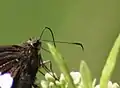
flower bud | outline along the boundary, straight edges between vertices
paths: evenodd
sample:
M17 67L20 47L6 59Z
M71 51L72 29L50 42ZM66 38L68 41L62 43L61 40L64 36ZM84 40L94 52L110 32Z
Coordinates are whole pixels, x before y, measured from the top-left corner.
M70 74L73 80L75 85L79 84L80 82L80 80L81 76L79 72L70 72Z
M41 80L41 84L42 88L48 88L48 82L44 80Z
M45 79L50 82L54 82L55 80L54 76L53 78L53 73L51 71L50 73L46 73L45 75ZM55 72L54 75L56 76Z

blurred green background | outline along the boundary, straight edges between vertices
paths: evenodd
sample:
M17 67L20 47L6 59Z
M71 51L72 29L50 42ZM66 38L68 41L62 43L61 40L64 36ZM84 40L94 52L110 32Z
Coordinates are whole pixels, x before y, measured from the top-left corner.
M99 79L101 72L102 69L105 63L106 59L117 36L120 32L120 1L118 0L1 0L0 3L0 43L1 45L14 44L18 44L25 41L31 37L39 37L42 30L46 26L51 28L54 32L56 40L65 41L71 41L71 42L75 41L83 43L85 49L84 53L81 49L81 48L76 46L64 44L57 44L57 47L62 54L68 64L69 67L71 71L78 71L79 69L79 65L81 60L85 60L90 68L93 76L93 78L97 78ZM117 64L113 74L112 79L114 81L119 81L120 79L119 75L120 71L120 54L117 60ZM44 60L47 59L52 60L52 57L47 53L43 51L42 53L43 55ZM51 36L48 31L44 33L43 39L46 39L51 40ZM55 63L52 67L56 67Z

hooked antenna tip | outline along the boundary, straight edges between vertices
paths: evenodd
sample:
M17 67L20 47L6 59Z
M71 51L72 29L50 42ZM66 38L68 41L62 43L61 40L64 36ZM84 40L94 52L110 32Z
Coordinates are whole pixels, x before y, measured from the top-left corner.
M84 51L84 47L83 44L79 43L73 43L80 46L81 46L83 51Z

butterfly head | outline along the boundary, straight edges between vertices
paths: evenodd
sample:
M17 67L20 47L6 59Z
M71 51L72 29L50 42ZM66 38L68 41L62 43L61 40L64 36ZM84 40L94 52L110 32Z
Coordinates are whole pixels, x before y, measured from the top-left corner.
M41 45L41 43L40 39L36 38L31 38L26 42L34 48L40 49Z

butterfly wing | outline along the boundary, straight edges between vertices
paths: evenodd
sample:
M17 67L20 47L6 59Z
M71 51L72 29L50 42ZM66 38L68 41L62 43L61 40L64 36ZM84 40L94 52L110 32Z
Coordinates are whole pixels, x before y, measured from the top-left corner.
M21 47L19 46L9 45L11 46L0 46L0 72L3 73L9 72L13 67L19 63L19 61L18 60L21 54L20 50L21 52Z
M36 73L38 68L38 63L37 65L38 61L37 54L36 50L34 50L29 47L25 47L17 45L11 45L9 46L0 46L0 72L3 73L9 72L14 79L13 87L11 88L31 88L35 78ZM36 53L33 52L35 51Z

